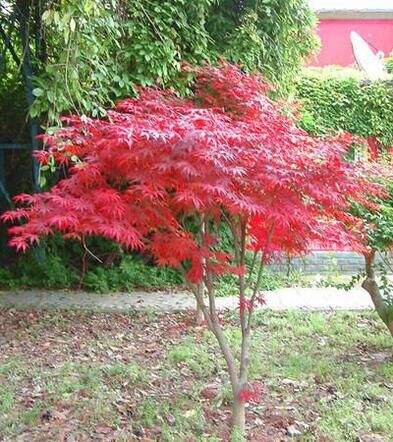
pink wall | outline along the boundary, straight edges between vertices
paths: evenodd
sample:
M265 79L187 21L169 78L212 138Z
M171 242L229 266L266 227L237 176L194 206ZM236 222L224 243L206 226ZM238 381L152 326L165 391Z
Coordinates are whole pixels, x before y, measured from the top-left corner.
M318 66L322 66L334 64L344 66L352 65L355 62L352 51L350 39L350 33L353 29L365 40L370 44L372 49L377 52L374 47L384 52L385 56L389 55L393 48L393 19L322 19L320 21L317 32L321 40L321 49L318 55L312 60L311 65Z

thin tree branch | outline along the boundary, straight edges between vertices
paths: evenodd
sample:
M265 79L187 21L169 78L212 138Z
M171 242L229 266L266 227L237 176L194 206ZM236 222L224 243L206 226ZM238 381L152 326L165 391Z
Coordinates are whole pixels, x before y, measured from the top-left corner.
M258 291L261 281L265 265L264 261L265 261L266 254L272 238L275 226L273 223L269 230L264 249L262 255L258 272L257 280L250 300L250 306L248 315L247 326L247 330L249 333L251 326L251 320L252 316L253 308Z
M102 264L104 262L92 252L90 250L87 246L85 241L85 237L83 235L82 240L82 244L85 251L91 256L95 259Z
M247 382L249 361L249 331L247 325L245 314L246 310L246 296L245 294L246 286L244 274L239 274L239 286L240 318L242 338L241 346L240 365L239 378L241 387ZM247 226L245 221L241 221L240 251L240 266L244 267L245 263L246 243L246 232Z
M212 322L206 305L204 302L203 297L196 286L190 282L187 276L187 274L183 266L181 265L180 265L176 267L180 273L183 277L185 281L187 286L193 294L195 297L198 305L204 314L205 319L210 329L212 329Z
M384 254L379 251L378 254L386 266L386 268L387 266L392 273L393 273L393 268L390 262L384 255Z
M12 57L15 63L18 67L18 70L21 65L21 61L17 54L12 45L9 36L8 38L1 24L0 25L0 35L4 41L5 45L5 47L9 50Z
M246 287L245 285L244 274L239 274L239 293L240 315L240 320L241 326L242 336L244 336L246 329L245 314L244 316L245 310L245 303L246 299L245 292ZM240 241L239 260L239 264L242 268L245 263L246 234L246 224L243 222L241 222L240 229Z
M220 324L217 315L212 317L201 295L193 284L191 284L187 277L186 271L182 265L177 268L184 278L188 287L190 288L196 299L199 307L202 311L207 324L209 328L213 333L215 335L225 359L228 369L232 386L234 387L238 384L236 361L231 351ZM209 293L209 301L210 311L212 311L211 304L210 306L214 293Z
M238 233L236 230L236 226L234 224L234 220L230 219L224 211L222 211L222 214L225 219L226 220L231 231L234 243L234 252L236 264L239 265L239 258L240 260L239 252Z
M258 253L259 253L257 249L255 249L253 255L252 261L250 267L248 271L248 277L246 283L246 289L250 286L252 278L252 276L255 266Z

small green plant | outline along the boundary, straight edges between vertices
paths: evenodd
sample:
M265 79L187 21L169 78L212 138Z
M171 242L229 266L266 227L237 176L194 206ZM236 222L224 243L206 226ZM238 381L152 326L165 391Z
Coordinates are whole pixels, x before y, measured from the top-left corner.
M90 368L81 364L69 362L65 364L59 371L59 382L55 384L48 378L48 387L54 391L52 392L62 397L67 397L83 389L88 388L92 389L93 391L99 386L102 381L102 373L96 368Z
M317 287L334 287L338 289L349 289L354 287L357 281L358 280L347 275L343 275L338 266L338 259L331 254L329 263L326 269L326 273L323 275L317 275L310 284Z
M148 383L148 376L146 370L142 367L134 363L128 364L118 362L113 364L103 367L102 371L111 383L115 383L117 385L121 384L125 382L131 382L131 384L139 384L143 385Z
M184 364L188 366L192 372L199 376L203 376L206 375L206 372L211 373L214 368L214 364L209 355L206 351L201 345L197 344L190 339L187 339L185 342L173 348L168 354L168 359L170 363L175 364Z
M246 438L238 431L239 430L235 428L231 433L231 442L246 442Z
M393 291L392 270L392 266L390 252L386 253L385 251L384 256L384 260L376 265L378 271L379 277L379 287L381 291L382 296L386 305L392 320L393 320Z
M21 415L21 420L24 424L28 426L32 426L36 425L40 415L43 411L45 405L40 402L34 404L32 408L23 410L22 414Z
M0 415L4 416L8 414L11 411L15 404L14 392L8 386L7 388L5 385L1 387L0 394Z
M393 57L390 57L385 60L385 67L388 73L392 74L393 72Z
M157 404L154 399L150 398L149 398L144 399L144 400L139 408L138 413L139 416L143 425L149 427L153 426L156 419L157 413Z

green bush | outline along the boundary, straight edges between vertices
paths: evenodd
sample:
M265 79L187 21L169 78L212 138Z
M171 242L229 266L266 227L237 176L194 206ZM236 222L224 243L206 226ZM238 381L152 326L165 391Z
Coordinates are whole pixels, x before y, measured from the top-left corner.
M69 288L76 284L79 279L77 273L69 268L59 256L49 256L44 258L34 254L21 257L14 265L9 268L0 269L0 288L12 289L19 288L43 288L52 289Z
M34 252L20 258L12 265L7 268L0 268L0 288L6 289L29 288L59 289L70 288L79 288L100 293L119 291L129 291L137 288L148 289L163 289L179 285L182 281L180 274L174 269L157 267L144 262L141 256L126 255L109 265L104 265L97 262L90 262L89 269L84 275L80 268L75 267L65 253L47 255L43 253L37 253L39 249Z
M100 293L116 291L125 291L132 290L136 288L151 289L161 289L171 287L178 285L182 282L182 277L175 269L158 267L144 263L140 256L126 255L119 265L114 265L108 268L102 266L98 266L94 269L86 274L83 285L86 289Z
M336 131L345 130L359 136L367 138L375 136L378 141L384 146L391 146L393 142L393 85L391 81L378 81L372 82L366 79L363 73L349 68L332 68L305 68L296 83L296 98L302 103L301 114L299 125L308 132L315 135L328 133L332 130Z
M0 288L10 289L23 288L43 288L47 289L78 288L97 292L128 291L136 288L151 289L159 289L171 287L181 284L182 278L175 269L157 267L150 263L148 257L127 254L112 241L94 237L89 238L86 242L86 250L78 241L65 241L58 234L50 238L43 240L40 246L31 250L25 255L18 255L14 262L7 267L0 268Z

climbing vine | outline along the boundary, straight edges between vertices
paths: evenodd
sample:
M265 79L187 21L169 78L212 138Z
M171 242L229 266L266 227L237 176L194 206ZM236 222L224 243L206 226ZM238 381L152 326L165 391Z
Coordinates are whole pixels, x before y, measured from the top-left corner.
M364 78L363 74L354 69L332 68L306 68L298 79L296 86L297 91L296 98L301 102L301 114L300 125L310 133L315 134L327 133L331 130L345 130L362 137L369 139L371 138L386 147L391 147L393 143L393 87L391 81L380 81L372 82Z
M140 85L174 88L182 95L189 94L188 83L180 72L183 60L197 66L205 62L213 63L222 56L242 65L248 71L258 69L272 82L280 85L283 93L288 90L302 61L317 46L313 31L314 17L305 0L201 0L197 2L182 0L105 0L98 2L94 0L25 0L8 1L7 10L0 9L0 17L4 24L5 33L11 36L20 58L24 53L19 42L18 25L21 21L21 9L23 4L23 16L28 22L29 44L34 54L32 69L34 103L30 107L30 117L39 117L45 128L53 124L57 125L62 114L71 112L99 117L120 98L135 95L135 86ZM19 65L13 65L13 75L18 75ZM0 38L0 53L5 49L5 43ZM17 18L16 22L11 20L13 13Z
M295 75L304 62L318 47L318 42L314 30L316 18L309 8L308 1L298 0L221 0L215 4L209 17L208 26L209 32L214 41L215 49L232 61L243 65L249 70L258 69L273 83L280 86L282 95L286 93L291 89Z
M54 49L53 55L45 64L40 75L35 77L35 101L31 111L32 116L47 114L49 121L56 121L59 115L68 111L95 116L105 116L105 107L112 105L117 98L135 94L135 84L164 86L174 86L179 90L184 89L184 83L179 81L179 70L182 59L195 63L200 63L206 59L207 34L203 29L203 19L211 0L198 1L198 8L194 5L188 5L182 0L155 2L136 1L123 3L114 1L98 2L91 0L70 0L58 4L49 2L42 17L44 30L51 38L51 45Z

